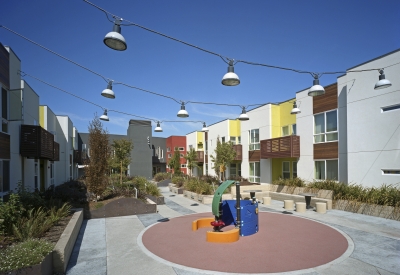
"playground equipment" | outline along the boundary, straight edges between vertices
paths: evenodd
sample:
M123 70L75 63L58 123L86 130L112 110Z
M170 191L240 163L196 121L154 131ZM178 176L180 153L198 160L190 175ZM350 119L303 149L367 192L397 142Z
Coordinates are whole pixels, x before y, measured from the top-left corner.
M227 180L220 185L215 192L212 203L212 212L215 218L206 218L193 221L192 226L192 231L202 227L212 226L214 231L208 231L206 240L210 242L222 242L220 243L233 242L239 240L239 236L248 236L258 232L258 203L254 196L249 200L240 200L240 183L232 180ZM222 196L225 190L234 183L236 183L236 200L226 200L222 201ZM235 225L235 229L222 232L221 228L230 225Z

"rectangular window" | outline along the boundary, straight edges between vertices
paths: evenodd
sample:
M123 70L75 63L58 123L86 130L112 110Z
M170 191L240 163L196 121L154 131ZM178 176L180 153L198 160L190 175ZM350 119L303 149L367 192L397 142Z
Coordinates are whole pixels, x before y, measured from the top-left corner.
M289 126L283 126L282 129L282 137L287 136L289 136L290 135L289 130Z
M293 178L297 178L297 161L293 162L292 161L293 176Z
M314 143L319 143L323 142L336 141L338 140L338 135L337 114L337 110L333 110L335 111L331 111L315 115L314 116Z
M249 149L251 151L255 150L259 150L260 148L259 133L259 129L254 129L249 131L249 138L250 142Z
M230 137L230 140L233 145L237 144L236 143L236 137Z
M237 170L236 167L236 163L232 164L230 164L230 177L234 178L234 176L235 178L237 174L235 173L237 173L236 170Z
M222 137L221 140L222 143L225 143L225 137Z
M286 161L285 161L283 162L282 163L282 175L283 179L290 179L290 162Z
M236 138L238 139L237 144L241 144L241 137L240 136Z
M2 119L2 126L1 131L5 133L8 133L8 121L4 119Z
M298 125L294 124L292 126L292 135L296 135L297 133L297 126Z
M180 158L183 158L184 156L184 154L180 154Z
M205 153L207 156L208 152L208 141L205 141ZM206 174L207 174L207 173L206 172Z
M185 150L184 147L179 147L179 151L184 151Z
M187 167L186 164L181 164L181 168L186 168Z
M315 179L326 180L324 179L333 180L338 180L338 160L324 160L320 161L315 161Z
M193 145L189 145L189 152L190 150L191 149L193 148Z
M400 110L400 104L395 104L397 105L393 105L384 107L381 108L381 112L385 112L389 111Z
M400 176L400 169L382 169L382 173L385 175L396 175Z
M167 152L170 152L170 147L167 147Z
M171 158L171 154L168 154L168 158Z
M249 164L249 181L252 182L256 183L260 183L260 162L252 162L250 163Z
M205 164L205 172L207 176L208 174L208 164Z
M0 192L6 192L10 191L10 162L8 161L0 161L0 184Z
M2 89L2 99L1 97L2 103L2 118L8 120L8 92L3 87Z

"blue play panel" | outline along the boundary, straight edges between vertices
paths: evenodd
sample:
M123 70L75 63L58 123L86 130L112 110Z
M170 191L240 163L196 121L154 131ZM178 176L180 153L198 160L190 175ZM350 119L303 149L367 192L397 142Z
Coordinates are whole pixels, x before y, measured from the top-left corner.
M253 203L251 200L240 200L241 214L241 236L248 236L254 234L258 232L258 224L259 226L258 217L258 203L256 202ZM236 200L224 200L222 203L222 221L227 225L236 225Z

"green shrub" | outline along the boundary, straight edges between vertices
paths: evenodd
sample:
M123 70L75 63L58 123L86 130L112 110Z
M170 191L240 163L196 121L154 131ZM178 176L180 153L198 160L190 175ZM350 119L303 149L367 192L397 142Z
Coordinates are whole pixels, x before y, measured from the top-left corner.
M156 184L152 183L148 183L146 187L146 193L150 195L158 197L162 195L161 194L160 190L157 186Z
M171 177L171 173L162 172L160 173L155 174L154 179L155 181L159 182L163 180L170 179Z
M296 178L298 177L291 179L285 179L279 178L278 180L274 180L273 183L275 185L281 185L297 187L305 187L306 185L305 181L300 178Z
M47 211L40 207L40 208L36 209L32 209L27 212L27 217L20 217L13 225L13 234L16 239L20 241L23 241L34 238L38 238L44 235L44 233L52 227L53 223L51 218L48 214Z
M64 203L61 207L52 207L49 212L49 216L52 223L54 225L58 224L59 221L63 218L67 217L71 212L71 210L72 206L68 203Z
M15 194L11 194L8 202L4 203L5 202L0 201L0 220L3 220L0 224L0 233L3 235L12 235L12 231L13 225L14 224L25 214L25 209L23 206L19 196Z
M182 187L186 181L186 178L183 176L174 176L172 179L172 183L176 185L176 187Z
M38 264L42 262L45 256L49 254L53 249L54 245L45 241L36 239L31 239L26 241L12 246L5 249L0 249L0 272L7 272L12 270L16 270L21 268Z

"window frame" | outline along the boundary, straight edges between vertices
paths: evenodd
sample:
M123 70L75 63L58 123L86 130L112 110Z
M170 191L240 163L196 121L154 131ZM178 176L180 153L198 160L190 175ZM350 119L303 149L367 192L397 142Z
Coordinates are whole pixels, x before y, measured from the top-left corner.
M249 136L248 134L249 140L249 151L261 150L260 149L260 132L258 127L257 129L253 129L249 130ZM256 142L252 142L252 134L254 130L254 134L256 130L257 132L258 130L258 141ZM255 134L254 136L255 139Z
M339 159L338 158L336 159L328 159L314 160L314 179L317 180L327 180L327 165L327 161L337 161L337 174L338 178L336 179L328 179L328 180L339 181L340 169L339 163ZM315 176L316 171L315 166L315 162L324 162L324 177L321 179L317 179Z
M291 179L291 168L290 161L282 161L282 178L285 179ZM289 165L288 168L288 169L286 172L284 169L284 165L285 163ZM285 176L285 172L287 174L288 172L289 176L289 177L286 178Z
M253 162L249 162L249 177L249 181L253 183L259 183L261 182L260 177L261 179L261 169L260 162ZM254 164L258 163L259 167L258 171L259 171L260 174L257 176L258 175L250 175L251 168L250 166L252 165L256 165ZM254 170L253 168L254 174L257 174L255 173L256 171L256 167L254 166ZM254 179L254 181L251 180Z
M339 140L339 126L338 109L334 109L332 110L331 110L315 114L313 114L313 144L325 143L334 142L338 142ZM336 112L336 131L332 131L328 132L326 131L327 125L327 113L331 113L329 112ZM320 133L316 134L315 131L316 126L315 119L316 116L320 115L323 114L324 116L324 128L322 133ZM337 139L333 140L327 141L327 135L332 134L333 134L336 133L337 135ZM323 136L323 141L317 142L316 143L315 137L317 136Z

